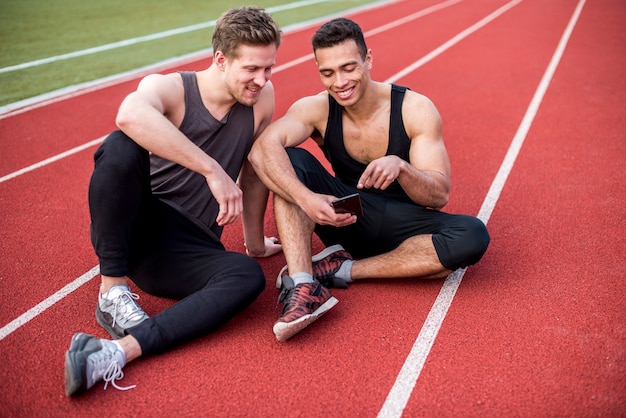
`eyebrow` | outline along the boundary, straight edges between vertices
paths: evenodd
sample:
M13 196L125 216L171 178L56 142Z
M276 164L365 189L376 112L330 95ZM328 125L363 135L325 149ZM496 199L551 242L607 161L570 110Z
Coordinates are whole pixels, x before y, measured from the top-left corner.
M358 65L358 61L354 60L352 61L350 61L339 66L339 69L343 69L346 67L353 65ZM330 68L320 67L319 70L319 72L335 71L334 69Z

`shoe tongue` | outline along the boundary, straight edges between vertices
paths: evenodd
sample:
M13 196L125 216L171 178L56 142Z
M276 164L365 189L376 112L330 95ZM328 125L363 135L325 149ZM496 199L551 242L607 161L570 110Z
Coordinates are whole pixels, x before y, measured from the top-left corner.
M282 287L287 289L295 287L295 285L293 279L289 276L283 276L282 279Z

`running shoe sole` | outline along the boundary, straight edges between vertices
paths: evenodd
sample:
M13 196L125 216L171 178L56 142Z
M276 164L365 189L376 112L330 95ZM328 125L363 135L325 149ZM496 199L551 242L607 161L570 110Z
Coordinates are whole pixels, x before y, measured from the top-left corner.
M309 325L318 319L338 303L336 298L331 296L329 299L316 310L310 314L305 315L289 323L281 322L274 323L273 331L278 341L285 341L301 331Z
M65 354L64 374L65 378L65 391L67 396L73 396L83 392L86 390L86 382L84 381L85 371L84 353L82 351L86 344L93 339L89 335L81 333L77 333L72 338L69 350Z

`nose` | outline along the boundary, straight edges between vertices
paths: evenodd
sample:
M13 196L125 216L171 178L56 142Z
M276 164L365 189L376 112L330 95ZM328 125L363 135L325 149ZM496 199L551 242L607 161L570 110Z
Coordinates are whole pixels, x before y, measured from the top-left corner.
M343 77L343 75L341 72L337 72L335 75L334 84L336 87L340 88L344 86L348 81L346 77Z
M271 70L262 70L264 71L259 71L256 75L254 79L254 83L260 87L264 87L268 80L270 79L271 75Z

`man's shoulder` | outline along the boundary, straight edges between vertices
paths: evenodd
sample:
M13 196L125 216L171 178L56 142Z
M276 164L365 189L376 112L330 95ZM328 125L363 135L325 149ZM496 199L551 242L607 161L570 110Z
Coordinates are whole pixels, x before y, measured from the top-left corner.
M320 93L303 97L295 101L289 108L286 113L281 119L293 123L303 124L313 131L314 130L322 132L325 130L325 125L328 118L329 110L329 104L328 95L325 91Z
M430 98L423 94L413 90L408 87L406 87L405 96L405 100L408 100L415 104L432 105L432 100L431 102Z
M328 93L325 91L320 92L320 93L308 96L305 96L295 101L291 107L292 109L305 111L311 113L317 113L319 112L324 113L328 113L329 104Z

